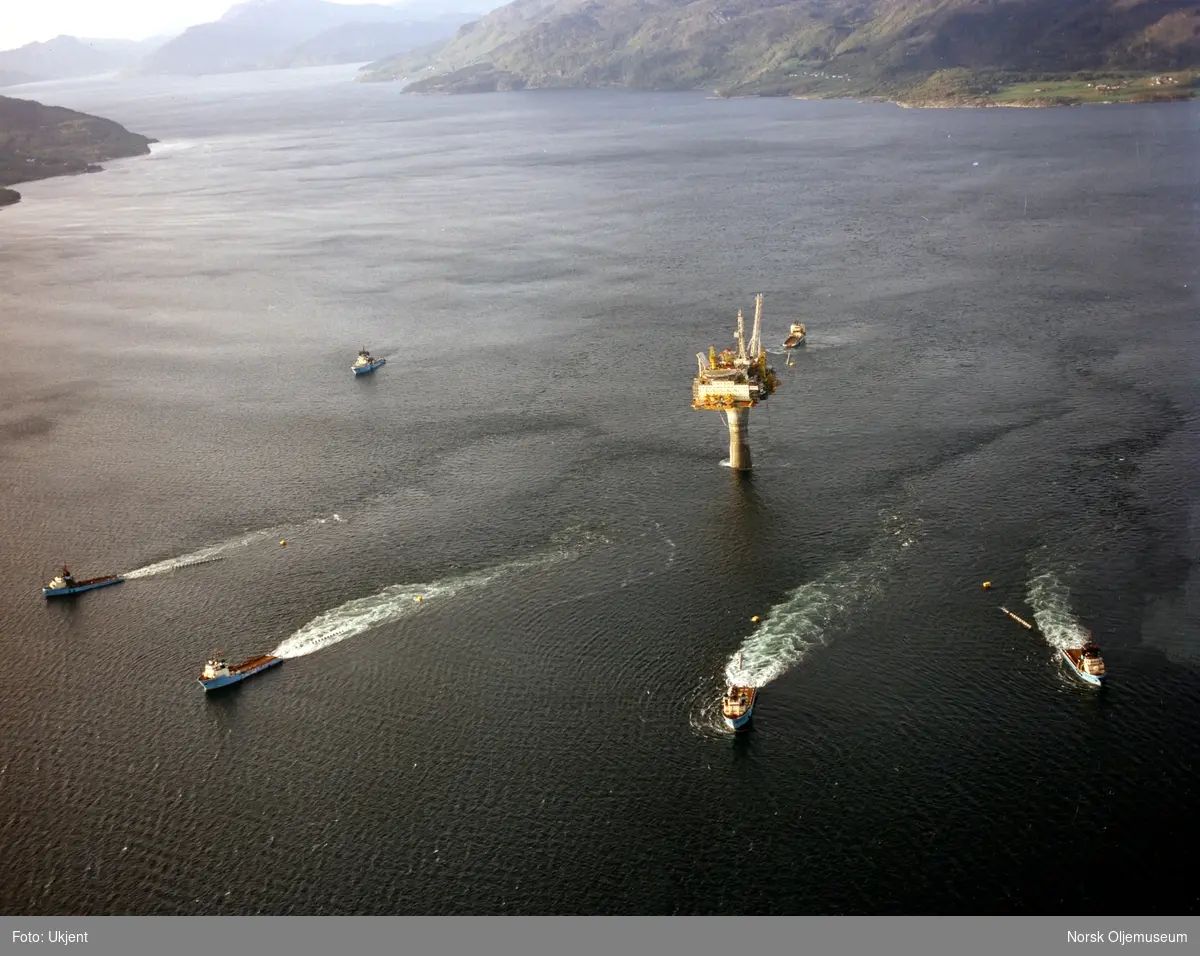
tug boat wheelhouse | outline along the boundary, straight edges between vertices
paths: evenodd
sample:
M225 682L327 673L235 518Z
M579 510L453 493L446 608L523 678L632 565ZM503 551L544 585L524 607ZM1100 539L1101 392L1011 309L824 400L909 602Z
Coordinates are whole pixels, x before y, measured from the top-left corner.
M727 727L733 730L739 730L746 726L751 720L758 688L739 684L730 684L722 701L722 713ZM742 655L739 651L738 660L738 672L740 676L742 669Z
M790 349L805 344L806 338L806 328L804 323L795 323L790 326L790 331L788 336L783 343L783 348Z
M1107 678L1107 669L1100 653L1100 647L1092 640L1089 632L1086 642L1080 647L1065 648L1061 649L1062 655L1076 675L1086 682L1095 686L1102 686Z
M352 366L352 371L356 376L370 373L387 363L385 358L373 358L365 347L360 351L356 360Z

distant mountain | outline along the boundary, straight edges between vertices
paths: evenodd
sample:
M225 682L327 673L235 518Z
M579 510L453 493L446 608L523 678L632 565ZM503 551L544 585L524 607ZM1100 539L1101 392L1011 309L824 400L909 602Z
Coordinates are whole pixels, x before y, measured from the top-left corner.
M408 88L416 92L459 92L530 87L627 87L649 89L716 89L720 94L843 95L983 102L997 83L1031 76L1090 71L1171 71L1200 67L1200 6L1193 0L518 0L460 29L455 38L418 65L410 56L373 63L363 79L382 80L412 76L415 65L426 66L426 75ZM1162 80L1186 85L1188 77Z
M402 53L431 44L449 40L463 21L459 16L431 21L418 21L345 23L316 35L293 47L269 62L272 67L286 68L372 61L385 56Z
M175 34L168 34L143 40L136 41L124 39L96 38L80 38L82 42L101 52L108 52L125 61L132 63L152 52L174 38Z
M15 71L0 69L0 87L4 87L33 82L38 78L32 75Z
M96 164L106 160L147 154L153 139L131 132L113 121L59 107L49 106L33 101L0 96L0 187L54 176L99 170ZM20 197L16 191L0 188L0 206L17 201Z
M31 43L16 49L0 52L0 85L83 76L118 70L133 64L165 40L136 41L104 39L84 39L62 35L48 41Z
M400 4L340 4L316 0L248 0L229 9L218 21L194 26L147 57L140 66L140 72L196 75L371 60L385 52L398 52L448 37L473 14L467 11L480 9L480 0L464 0L441 4L426 0L414 0Z

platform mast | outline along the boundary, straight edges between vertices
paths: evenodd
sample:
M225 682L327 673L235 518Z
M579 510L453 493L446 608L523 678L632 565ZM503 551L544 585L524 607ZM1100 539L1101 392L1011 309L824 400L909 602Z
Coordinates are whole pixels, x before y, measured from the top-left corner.
M698 373L693 383L693 409L725 411L730 435L730 467L740 471L751 470L751 459L748 441L748 411L775 392L778 385L774 369L767 366L761 336L762 294L755 297L755 319L748 349L745 339L744 318L741 310L737 312L736 352L726 349L718 355L712 347L707 362L703 353L698 353Z

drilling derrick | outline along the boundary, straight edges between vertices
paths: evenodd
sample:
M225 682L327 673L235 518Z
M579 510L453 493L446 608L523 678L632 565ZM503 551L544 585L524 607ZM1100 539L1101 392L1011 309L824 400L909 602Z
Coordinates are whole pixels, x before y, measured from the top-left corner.
M749 348L745 342L743 313L738 310L735 349L726 349L718 354L713 346L708 356L698 352L698 374L693 381L693 409L723 411L727 417L730 439L730 468L744 471L752 468L748 439L748 411L768 398L778 386L775 370L767 365L767 355L761 339L762 294L755 298L755 317Z

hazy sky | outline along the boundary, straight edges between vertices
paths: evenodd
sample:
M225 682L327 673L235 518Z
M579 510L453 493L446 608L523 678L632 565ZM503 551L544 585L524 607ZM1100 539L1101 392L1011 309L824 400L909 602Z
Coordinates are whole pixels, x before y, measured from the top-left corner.
M34 41L44 41L61 34L92 38L144 39L161 34L179 32L189 26L217 19L238 0L3 0L4 11L0 18L0 50L12 49ZM332 0L332 2L366 2L366 0Z

